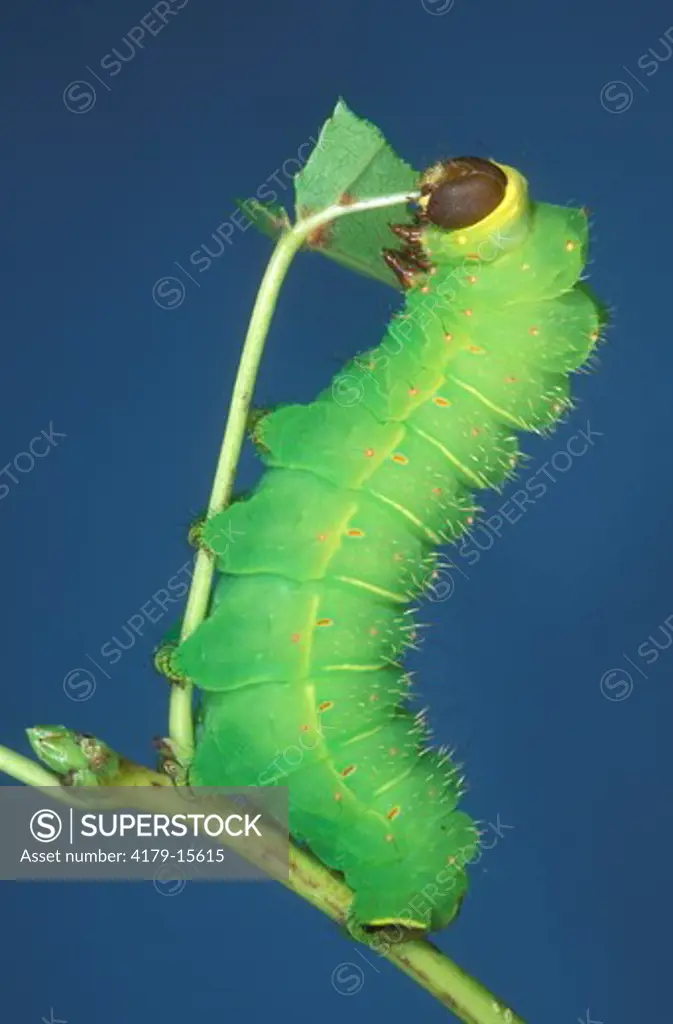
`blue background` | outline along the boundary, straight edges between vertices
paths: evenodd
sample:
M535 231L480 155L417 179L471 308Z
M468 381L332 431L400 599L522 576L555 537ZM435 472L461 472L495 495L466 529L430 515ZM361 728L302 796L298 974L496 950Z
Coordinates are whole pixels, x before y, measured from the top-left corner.
M671 713L673 576L671 438L671 105L673 20L655 0L621 8L602 0L547 6L528 0L506 5L440 0L333 0L233 5L189 0L154 39L148 32L137 47L122 40L149 10L136 0L9 6L3 16L2 92L4 297L2 307L0 462L5 467L48 425L67 436L2 492L0 550L5 585L0 741L28 753L22 729L33 722L59 722L99 734L132 757L152 763L151 737L166 730L167 687L150 667L150 651L182 608L178 601L111 666L99 652L189 558L187 523L205 504L247 317L270 247L262 235L237 230L220 257L192 281L179 268L232 213L234 196L253 194L318 129L341 93L356 112L378 124L397 151L419 169L440 156L476 153L519 167L542 200L588 205L594 213L591 282L610 304L614 319L595 372L576 378L577 410L550 440L527 441L534 473L589 423L600 436L516 523L506 523L473 565L459 559L452 598L424 608L431 628L415 665L438 739L452 743L467 764L469 811L487 822L509 826L474 870L472 891L457 925L438 938L443 949L537 1024L657 1019L669 1013ZM3 884L0 894L4 934L1 1018L34 1024L51 1012L71 1024L291 1018L297 1022L419 1017L428 1022L447 1019L446 1011L379 957L361 953L326 919L276 884L190 885L170 899L150 884ZM397 302L393 291L309 255L291 268L259 380L258 403L310 400L351 352L375 343ZM153 302L153 284L169 274L183 281L184 301L169 310ZM80 666L97 676L91 699L69 699L62 680ZM340 995L330 978L343 962L355 978ZM259 467L247 451L239 482L250 485ZM654 662L637 650L650 636L660 641ZM127 58L114 76L111 53L115 47ZM486 515L495 515L504 497L489 495ZM292 205L287 176L280 195Z

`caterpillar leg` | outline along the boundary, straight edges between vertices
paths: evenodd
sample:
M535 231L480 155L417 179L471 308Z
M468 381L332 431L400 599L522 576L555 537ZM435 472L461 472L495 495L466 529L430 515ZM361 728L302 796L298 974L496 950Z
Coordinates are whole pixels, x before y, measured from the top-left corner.
M390 947L415 938L423 938L429 931L427 926L420 927L410 922L395 922L382 925L361 924L351 907L347 920L345 931L347 935L355 941L360 942L381 953L386 952Z
M153 656L153 663L157 672L165 677L172 683L178 685L183 685L190 680L188 676L177 667L175 663L175 655L178 648L178 644L176 640L171 637L164 640L156 649Z
M272 408L250 409L247 421L247 428L249 436L261 456L269 454L269 450L263 441L263 425L268 416L273 412Z
M194 549L199 549L207 547L203 541L203 532L205 524L207 520L207 513L205 512L198 516L191 522L188 533L188 542Z
M189 545L198 550L204 550L218 559L227 552L229 543L233 540L228 514L229 507L209 517L207 513L202 514L193 520L189 528L188 539ZM232 500L231 505L241 498L236 495Z
M388 266L396 276L402 288L406 290L412 287L416 280L420 269L416 262L408 252L401 250L386 249L381 249L381 255Z
M153 741L153 745L158 754L158 763L157 770L161 773L166 775L177 785L187 784L188 776L188 767L182 765L177 755L177 751L175 746L169 737L155 737Z
M402 879L399 874L382 880L378 871L371 884L358 884L349 913L348 929L353 938L363 942L374 932L384 932L395 937L394 942L404 941L418 934L442 930L457 918L466 893L467 883L466 872L462 871L450 879L448 886L439 885L429 877L425 885L413 885L408 875Z

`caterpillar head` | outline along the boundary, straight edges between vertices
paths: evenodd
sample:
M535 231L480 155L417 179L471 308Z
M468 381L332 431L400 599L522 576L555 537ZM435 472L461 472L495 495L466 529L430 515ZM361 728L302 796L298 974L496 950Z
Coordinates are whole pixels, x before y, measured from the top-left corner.
M433 165L421 178L421 220L446 230L454 230L473 226L493 212L504 199L508 180L504 170L495 163L479 157L460 157Z
M391 225L392 231L406 243L401 250L383 249L383 258L396 275L404 289L411 287L438 263L453 263L465 257L466 253L477 251L482 243L495 242L496 251L501 252L519 243L527 231L529 206L526 181L515 169L478 157L468 156L439 162L430 167L421 177L418 207L413 224Z

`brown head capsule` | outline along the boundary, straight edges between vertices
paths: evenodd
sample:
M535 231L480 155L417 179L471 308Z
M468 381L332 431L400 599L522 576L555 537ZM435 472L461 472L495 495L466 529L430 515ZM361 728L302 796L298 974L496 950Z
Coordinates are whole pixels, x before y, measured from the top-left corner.
M478 157L460 157L448 161L432 171L432 179L423 186L422 190L428 197L424 212L428 221L439 227L451 230L469 227L481 221L501 203L507 186L507 178L503 171L494 163Z

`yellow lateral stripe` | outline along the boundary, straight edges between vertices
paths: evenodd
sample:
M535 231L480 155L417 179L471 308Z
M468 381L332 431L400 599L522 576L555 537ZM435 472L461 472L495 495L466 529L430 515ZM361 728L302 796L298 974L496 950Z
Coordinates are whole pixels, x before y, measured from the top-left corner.
M338 524L335 530L335 535L333 540L329 546L329 551L328 556L325 562L325 567L322 578L326 577L332 558L337 554L341 547L343 540L343 534L354 515L356 515L359 509L359 501L354 498L351 503L348 510L341 521Z
M410 423L409 426L412 431L439 449L447 458L451 462L473 482L477 486L482 489L489 486L487 482L478 474L473 471L466 466L447 448L429 434Z
M366 590L386 599L399 603L405 604L409 603L409 597L405 594L396 594L381 587L356 579L344 576L334 576L333 579L353 585Z
M211 694L223 694L257 686L274 685L283 685L289 688L293 688L298 680L279 679L275 677L259 676L246 679L222 689L216 689L200 686L204 693Z
M501 416L514 425L520 430L525 430L527 429L524 423L503 409L499 407L486 398L479 390L450 374L449 379L465 390L478 398L489 410L494 412Z
M415 762L396 778L382 785L381 787L374 791L373 796L377 797L387 791L398 783L402 781L409 776L416 766L417 762Z
M428 926L427 922L417 921L411 918L399 918L391 917L376 919L368 922L369 927L384 927L390 925L400 925L408 929L416 928L420 930L427 931Z
M308 637L303 654L300 674L300 678L309 678L311 674L311 662L318 609L320 604L321 596L319 593L313 595L310 600L309 605L308 619L304 628Z
M377 671L390 666L386 663L382 663L384 664L364 665L342 664L323 666L318 669L317 672L332 671Z
M366 732L353 737L341 744L341 748L345 747L376 734L384 728L384 724L382 724Z
M438 536L409 511L402 506L381 494L370 489L366 492L377 498L386 504L394 508L403 515L415 525L424 531L433 544L438 546L442 544L442 539Z

